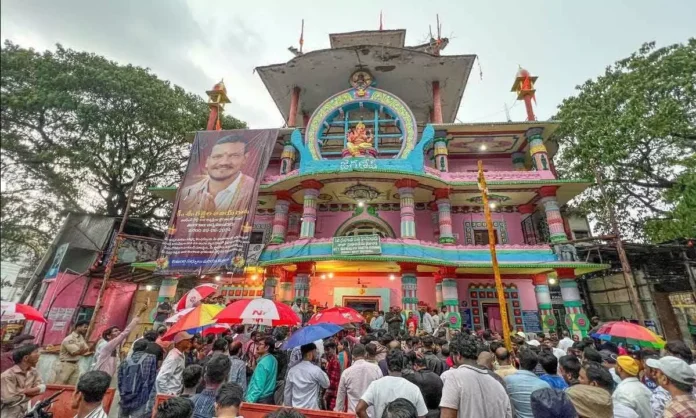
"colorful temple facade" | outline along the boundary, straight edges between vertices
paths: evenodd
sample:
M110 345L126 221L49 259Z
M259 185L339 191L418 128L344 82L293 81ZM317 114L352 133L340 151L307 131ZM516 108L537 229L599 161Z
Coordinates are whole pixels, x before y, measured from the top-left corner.
M405 47L405 29L330 34L331 48L302 53L287 62L256 69L287 123L282 130L261 186L251 243L262 244L257 269L250 269L246 280L256 289L228 297L269 297L289 303L350 306L360 309L387 310L395 304L410 312L420 306L447 307L450 324L478 329L502 329L478 181L477 162L482 159L490 195L497 251L513 331L555 330L558 321L552 313L548 279L560 283L566 327L583 335L590 324L582 309L576 277L605 267L576 260L572 246L563 244L571 234L559 208L591 184L589 180L559 179L552 164L556 146L550 138L558 124L535 121L531 104L536 78L520 69L512 89L527 107L527 122L457 123L455 119L476 55L441 55L441 41L415 47ZM217 115L227 98L223 85L211 90L211 119L207 129L216 129ZM174 189L157 189L152 192L173 200ZM221 278L226 286L235 286L240 278ZM167 279L165 288L171 290L172 280Z

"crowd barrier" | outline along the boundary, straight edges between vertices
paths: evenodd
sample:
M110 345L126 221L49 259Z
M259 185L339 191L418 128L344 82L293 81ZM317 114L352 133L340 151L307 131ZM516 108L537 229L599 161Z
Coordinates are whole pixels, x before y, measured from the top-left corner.
M243 402L240 407L239 415L245 418L263 418L269 413L284 407L281 406L260 404ZM343 413L327 411L315 410L298 408L297 410L304 414L308 418L354 418L356 414L350 413ZM158 394L155 400L155 407L153 410L152 418L155 418L158 404L174 396Z
M53 395L61 390L66 390L56 398L48 410L53 413L53 418L74 418L77 412L71 405L75 389L76 386L48 384L44 393L33 398L32 399L32 405L35 405L41 401ZM102 404L104 411L108 414L112 405L115 394L115 388L109 388L106 393L103 399Z

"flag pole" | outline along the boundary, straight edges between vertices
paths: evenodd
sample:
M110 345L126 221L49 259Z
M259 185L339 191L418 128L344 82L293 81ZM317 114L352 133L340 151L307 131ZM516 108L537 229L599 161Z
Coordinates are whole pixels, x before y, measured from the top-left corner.
M510 327L508 319L507 306L505 298L504 288L502 282L499 269L496 252L496 237L490 210L488 196L488 191L483 168L483 160L478 160L478 186L481 191L483 205L489 240L489 245L498 301L503 329L503 335L505 346L512 353L512 348L510 336Z
M97 298L94 311L88 327L88 330L86 335L88 340L95 325L97 316L99 315L102 307L102 299L108 282L113 269L118 259L118 252L124 239L124 230L128 219L130 208L136 187L139 181L140 177L139 174L133 181L129 192L125 209L113 247L108 261L104 271L104 274L99 292Z
M299 41L300 49L299 47L299 52L301 53L303 52L304 36L304 19L302 19L301 24L301 33Z

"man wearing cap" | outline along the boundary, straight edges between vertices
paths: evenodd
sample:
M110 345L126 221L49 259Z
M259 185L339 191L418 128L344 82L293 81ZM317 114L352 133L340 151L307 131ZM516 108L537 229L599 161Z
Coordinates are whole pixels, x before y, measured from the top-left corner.
M646 365L654 371L653 377L660 386L658 390L663 389L669 394L669 398L666 403L666 406L653 404L652 402L654 417L675 418L696 417L696 398L693 393L694 384L696 383L696 375L691 367L684 361L676 357L670 356L666 356L660 359L648 359ZM662 414L662 408L664 408L664 414Z
M630 356L619 356L617 359L617 364L615 368L617 375L621 378L621 382L617 386L612 396L613 402L622 404L629 407L637 413L640 418L653 418L650 402L651 394L650 390L638 380L639 368L638 362Z
M616 373L615 368L617 361L617 355L612 352L608 350L600 350L599 353L602 358L602 366L609 371L616 386L621 383L621 379Z
M155 392L159 394L165 394L178 396L183 388L183 372L185 368L185 358L184 353L188 352L191 346L192 335L183 331L176 334L173 339L174 347L168 354L163 363L161 368L158 373L155 383Z

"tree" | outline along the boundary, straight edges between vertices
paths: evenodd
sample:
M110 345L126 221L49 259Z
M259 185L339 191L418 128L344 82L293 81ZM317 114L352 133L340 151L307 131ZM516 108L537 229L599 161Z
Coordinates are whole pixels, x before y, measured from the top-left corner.
M2 257L16 258L17 254L30 251L36 259L50 242L64 210L115 216L122 215L133 180L139 175L131 216L163 224L168 218L164 202L146 192L149 187L175 185L181 177L190 147L190 132L205 128L209 109L202 98L158 78L147 69L116 63L94 54L65 49L58 44L56 51L35 52L7 41L1 51L0 72L2 154L1 161L3 188L0 201ZM225 129L245 128L245 124L232 117L223 116L222 125Z
M607 205L614 205L622 233L634 238L661 241L677 237L696 236L696 39L691 39L685 44L677 44L657 49L654 43L644 44L637 52L607 68L605 74L576 87L578 94L563 101L555 118L562 122L556 134L560 149L556 163L560 173L569 177L594 179L600 173L606 183L604 194L596 187L592 187L579 197L577 206L595 219L601 232L609 232Z

